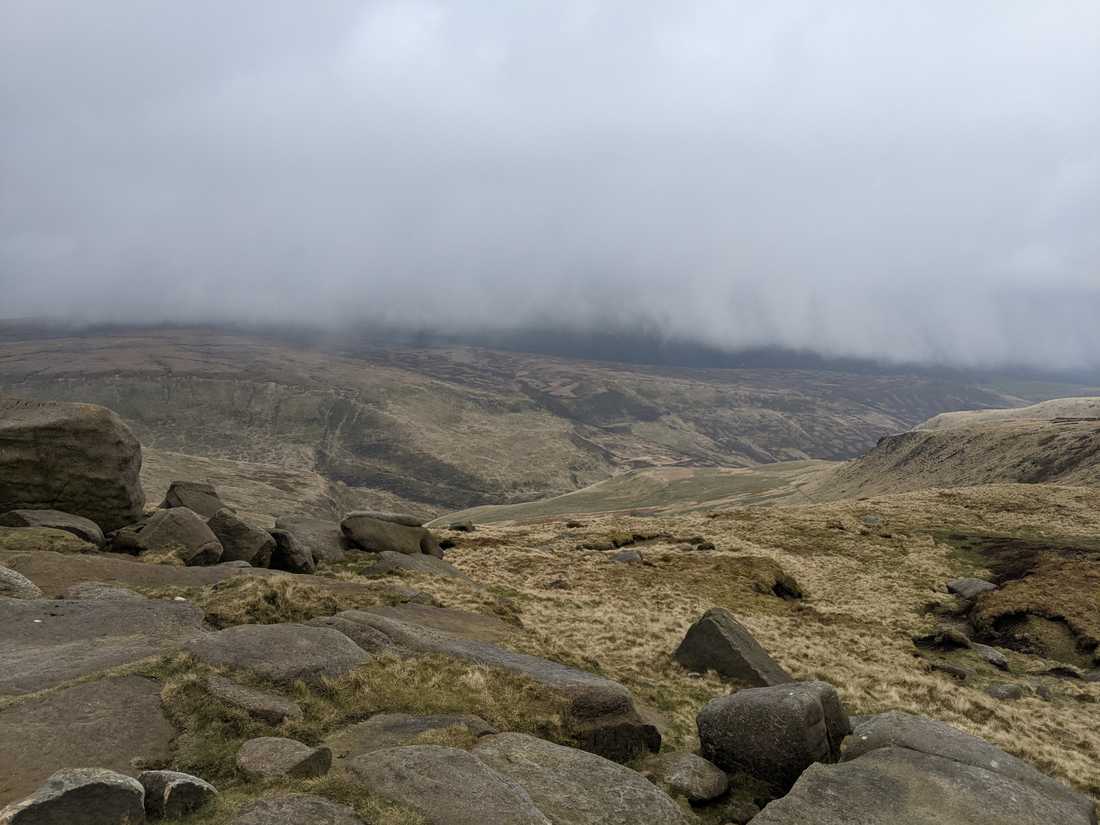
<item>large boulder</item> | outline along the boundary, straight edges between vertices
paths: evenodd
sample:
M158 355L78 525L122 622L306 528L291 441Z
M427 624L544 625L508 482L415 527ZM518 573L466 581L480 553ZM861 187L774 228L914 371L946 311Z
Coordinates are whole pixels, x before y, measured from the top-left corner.
M242 806L229 825L365 825L352 808L315 795L301 794L280 794L260 799Z
M185 641L201 633L203 612L190 603L143 599L121 600L0 600L0 695L35 692L104 670L177 650Z
M93 521L85 517L51 509L41 510L31 510L24 509L10 511L0 515L0 526L50 528L65 531L99 548L104 546L105 538L102 529Z
M722 769L732 772L740 770L783 791L790 788L804 770L815 762L836 762L840 755L841 743L850 730L850 724L834 688L824 682L806 682L769 687L744 689L711 701L698 713L697 720L702 755Z
M240 771L249 779L273 779L282 777L309 778L324 776L332 765L332 751L327 747L311 747L297 740L279 737L259 737L244 742L238 752L236 762Z
M641 773L672 796L686 798L689 802L697 804L713 800L725 794L729 787L728 775L712 763L695 754L686 752L666 752L649 757L641 766Z
M214 786L200 778L184 773L167 770L142 771L138 778L145 792L145 808L148 815L155 818L180 818L206 805L218 795Z
M191 510L206 518L213 516L217 511L226 507L213 486L209 483L189 481L172 481L160 507L164 509L183 507Z
M37 599L43 597L43 593L32 581L16 571L0 565L0 597L23 599Z
M223 548L216 536L199 515L184 506L159 510L143 522L119 532L114 543L115 548L131 551L136 555L153 554L174 556L188 566L210 565L215 564L221 559Z
M638 772L588 752L559 745L522 733L504 733L482 738L472 752L478 759L523 788L540 811L556 825L633 825L644 822L648 825L686 825L687 819L672 799Z
M145 500L139 477L141 466L141 447L127 426L110 410L96 405L35 401L0 395L0 513L18 509L63 511L90 519L107 532L140 519Z
M270 560L270 568L289 572L310 574L316 571L316 562L311 552L299 542L294 534L282 529L275 529L268 531L275 544Z
M45 692L0 710L0 806L27 796L57 771L73 765L94 765L122 773L130 774L135 763L162 764L170 759L177 731L165 716L161 703L161 684L155 680L136 675L127 675L80 683L62 689Z
M0 811L0 825L114 825L141 825L145 822L144 791L141 785L133 778L100 768L78 768L58 771L31 796Z
M988 769L905 748L885 747L868 753L855 760L832 765L816 764L807 769L787 795L767 805L752 821L752 825L853 825L1008 825L1095 825L1094 814L1062 797L1049 796L1042 789Z
M616 761L625 762L660 748L661 737L656 728L641 719L628 689L611 680L549 660L516 652L479 639L463 638L455 634L361 610L342 611L337 616L372 627L386 635L395 646L415 652L437 654L521 674L549 688L562 697L566 706L566 723L570 732L584 749Z
M203 635L189 641L184 648L201 661L212 666L252 671L281 684L290 685L299 680L318 685L324 677L334 678L344 675L370 659L369 655L343 634L328 627L313 627L297 624L277 624L273 625L242 625Z
M475 755L462 750L431 745L418 745L377 750L349 760L347 767L355 781L369 793L411 808L434 825L551 825L551 821L537 807L523 787L494 770Z
M207 524L223 548L221 562L244 561L255 567L268 567L275 547L275 539L265 530L252 526L224 507L208 519Z
M744 626L739 623L729 611L723 608L710 608L692 625L674 654L675 660L684 667L695 672L715 671L721 676L755 687L769 686L793 682L792 677L769 656Z
M341 529L346 537L361 549L374 552L389 551L411 555L424 553L442 558L442 552L437 541L432 533L424 527L387 519L382 517L393 515L369 511L357 511L348 514L341 523Z
M354 550L354 545L342 532L339 523L300 514L281 515L276 519L275 528L284 530L293 535L301 546L309 552L315 561L332 563L344 560L347 550Z

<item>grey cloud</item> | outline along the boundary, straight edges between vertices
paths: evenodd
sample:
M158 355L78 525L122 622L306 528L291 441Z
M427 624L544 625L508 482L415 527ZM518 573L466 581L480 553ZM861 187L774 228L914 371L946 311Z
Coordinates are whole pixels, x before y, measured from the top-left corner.
M459 332L553 326L588 330L642 327L716 347L783 346L843 355L975 365L1011 362L1049 368L1100 367L1100 4L1068 0L1045 3L592 2L296 2L8 0L0 15L0 317L44 315L95 320L299 320L335 327L384 322Z

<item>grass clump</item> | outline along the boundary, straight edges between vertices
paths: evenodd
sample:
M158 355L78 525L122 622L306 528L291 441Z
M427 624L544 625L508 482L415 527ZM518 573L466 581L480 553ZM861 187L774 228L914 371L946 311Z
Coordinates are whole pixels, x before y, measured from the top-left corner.
M315 617L332 615L350 607L366 607L381 603L381 597L371 593L358 598L340 594L316 585L297 581L292 577L235 576L203 591L194 601L204 610L206 621L214 627L221 628L243 624L269 624L307 621Z

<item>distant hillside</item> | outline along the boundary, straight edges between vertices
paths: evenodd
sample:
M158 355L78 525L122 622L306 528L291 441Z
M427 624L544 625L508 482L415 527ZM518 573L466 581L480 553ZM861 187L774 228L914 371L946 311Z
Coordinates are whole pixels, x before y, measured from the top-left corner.
M915 374L855 373L802 369L689 369L588 361L466 347L323 347L203 329L144 330L22 339L18 328L0 339L0 391L46 399L89 401L106 405L125 417L145 446L165 452L247 462L313 474L347 486L358 500L434 513L485 504L529 501L571 492L634 469L690 467L747 467L774 462L849 458L865 452L881 437L946 411L1020 405L1025 400L955 378Z
M936 487L954 487L998 483L1047 483L1087 486L1100 485L1100 398L1070 398L1052 400L1021 409L951 413L938 416L908 432L884 437L864 457L837 467L830 475L808 486L807 491L819 499L834 499L900 492Z

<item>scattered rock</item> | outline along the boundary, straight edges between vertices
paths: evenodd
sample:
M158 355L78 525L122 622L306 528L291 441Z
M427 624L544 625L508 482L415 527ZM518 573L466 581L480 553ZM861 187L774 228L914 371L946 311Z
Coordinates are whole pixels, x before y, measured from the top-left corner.
M207 678L206 685L207 691L216 698L232 706L243 710L251 716L273 725L280 724L288 719L295 720L301 719L303 714L301 708L297 703L276 694L269 693L239 685L222 676L212 675Z
M641 767L641 773L673 797L680 796L695 804L708 802L725 794L729 787L729 783L726 773L710 762L695 754L684 752L665 752L648 758Z
M155 680L135 675L85 682L30 698L0 710L0 806L29 795L56 772L72 765L94 765L121 773L130 773L134 764L163 764L170 758L177 731L164 715L161 703L161 684Z
M747 630L725 608L711 608L691 626L674 654L675 660L686 669L697 672L716 671L719 675L753 686L767 686L793 682L792 677L768 655Z
M349 759L386 748L421 744L421 736L458 727L474 738L497 733L496 729L479 717L473 715L457 714L418 716L401 713L382 713L337 732L326 739L324 744L332 750L338 766Z
M206 523L224 549L220 561L225 562L243 561L254 567L268 567L275 547L275 539L266 531L248 524L231 511L224 508L217 511Z
M357 511L348 514L341 523L341 530L355 545L364 550L375 552L389 551L411 555L426 554L442 558L442 552L437 541L430 531L417 524L407 523L416 519L371 511ZM404 521L396 521L392 519L400 517ZM387 516L392 518L381 518Z
M643 560L642 555L637 550L631 549L625 549L614 554L610 557L612 562L627 563L641 563Z
M984 644L972 642L970 647L978 656L991 665L999 669L1008 671L1009 667L1008 659L997 649Z
M282 777L311 778L325 775L331 767L332 751L324 746L314 748L292 739L277 737L259 737L243 743L237 755L236 764L240 771L251 779L270 779Z
M103 532L96 523L85 517L51 509L43 510L23 510L12 510L0 516L0 525L12 527L36 527L56 529L69 533L99 548L103 547L106 542Z
M20 599L38 599L43 597L42 591L30 580L16 571L0 565L0 597Z
M841 743L850 730L849 722L834 688L823 682L805 682L769 687L745 689L710 701L698 714L697 721L702 755L721 768L731 772L740 770L784 791L792 786L802 771L815 762L835 762L840 756Z
M313 573L316 569L316 563L312 555L306 547L299 543L294 534L282 529L272 529L269 533L273 539L275 544L270 560L270 568L296 573Z
M311 554L314 561L332 563L344 560L348 550L354 549L354 545L342 532L338 523L305 515L293 514L278 517L274 526L293 535L301 547Z
M382 551L377 554L377 559L371 567L363 571L364 575L375 576L399 574L405 572L452 578L466 578L465 574L453 565L439 558L428 555L410 555L389 551Z
M128 545L133 542L140 554L152 553L173 555L189 566L210 565L217 563L221 558L223 549L217 538L201 517L187 507L181 507L159 510L142 523L127 531L120 531L120 536L116 537Z
M208 483L189 481L172 481L161 505L161 509L180 508L186 508L206 518L213 516L217 511L225 507L214 487Z
M216 667L227 667L252 671L279 683L289 685L298 680L318 685L323 677L335 678L344 675L369 659L368 654L342 633L326 627L311 627L299 624L278 624L274 625L242 625L203 635L189 641L184 648L201 661Z
M0 811L0 825L103 825L140 825L146 821L143 804L144 790L135 779L102 768L78 768L57 771L31 796Z
M1002 701L1014 701L1023 698L1026 694L1024 688L1018 684L1002 683L997 683L986 688L984 692L992 698Z
M349 760L348 769L365 791L411 808L421 814L428 822L447 825L551 825L551 820L544 816L521 785L495 771L481 759L467 751L430 745L384 748Z
M525 790L539 810L556 825L632 825L643 822L649 825L685 825L686 821L680 808L662 791L635 771L588 752L559 745L523 733L504 733L482 738L472 751L475 756L500 774L517 783Z
M948 592L967 600L972 600L982 593L996 590L997 586L991 582L975 578L959 578L948 581L946 585Z
M364 825L352 808L318 796L302 794L282 794L263 798L247 804L239 810L229 825Z
M178 818L197 810L213 800L218 794L214 786L195 776L170 770L143 771L137 779L145 790L144 802L146 813L152 818Z
M0 512L15 510L57 510L88 518L104 530L113 530L140 519L145 500L139 477L142 448L127 426L110 410L96 405L36 401L0 395Z

